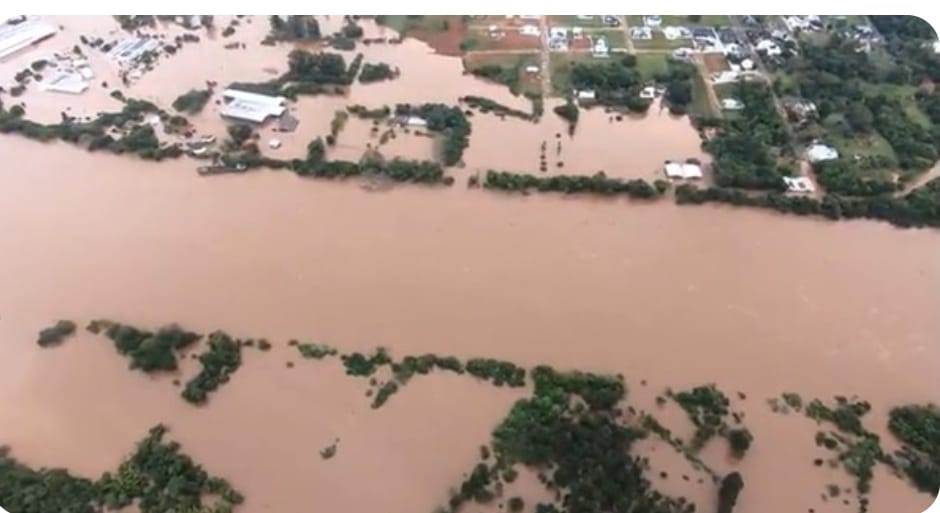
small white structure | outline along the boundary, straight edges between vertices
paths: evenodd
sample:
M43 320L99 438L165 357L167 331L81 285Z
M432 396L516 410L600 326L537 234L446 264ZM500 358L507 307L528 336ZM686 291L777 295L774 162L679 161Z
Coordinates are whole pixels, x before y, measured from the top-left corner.
M0 25L0 59L4 59L17 52L54 35L58 31L57 27L38 18L29 18L15 24L6 24Z
M572 30L572 37L575 39L579 39L583 37L584 37L584 31L582 27L573 27Z
M673 179L699 179L703 177L702 169L699 165L691 163L682 163L667 161L664 167L666 176Z
M733 98L726 98L721 100L722 109L725 110L735 111L740 110L744 108L744 104L740 100Z
M815 191L815 187L812 182L808 177L782 177L787 187L789 192L802 193L811 193Z
M663 35L667 40L688 39L692 39L692 31L685 27L681 26L668 26L662 28Z
M269 148L273 149L277 149L281 147L282 146L282 142L278 139L270 139L268 143Z
M550 30L550 39L567 39L568 35L568 29L563 27L552 27Z
M540 68L534 65L530 65L525 68L526 73L535 74L539 72Z
M777 56L782 54L782 50L778 44L774 41L769 39L763 39L757 43L755 48L759 51L766 53L766 55L771 56Z
M594 90L581 90L576 92L576 98L579 100L596 100L596 94Z
M60 72L48 78L40 83L39 90L72 94L81 94L89 88L89 82L83 78L80 74L72 72Z
M538 26L534 25L525 25L519 30L520 34L528 36L536 36L536 37L540 35L540 30Z
M598 37L594 42L592 48L592 53L594 57L605 58L609 56L609 50L606 39L603 37Z
M754 69L755 65L754 61L750 59L743 59L740 64L742 69L746 71L749 71Z
M940 53L940 41L937 41L933 43L933 46L934 52L939 53Z
M651 40L653 36L652 28L645 26L641 27L631 27L631 39L638 40Z
M834 148L817 142L815 142L806 149L806 158L812 163L837 159L839 155L838 151Z
M658 27L662 25L662 17L658 15L650 15L648 16L643 16L643 22L645 26L650 27Z
M403 124L407 126L416 127L421 127L419 128L427 127L427 121L423 118L415 116L411 116L404 119Z
M672 52L672 56L677 59L683 60L691 58L695 51L691 48L685 47L681 47L676 49Z
M656 95L656 91L655 87L651 86L647 86L642 89L639 94L639 97L643 99L654 99Z
M242 91L234 89L226 89L223 93L223 105L221 114L225 117L256 123L263 123L267 118L281 116L286 110L286 99L280 96L276 97Z

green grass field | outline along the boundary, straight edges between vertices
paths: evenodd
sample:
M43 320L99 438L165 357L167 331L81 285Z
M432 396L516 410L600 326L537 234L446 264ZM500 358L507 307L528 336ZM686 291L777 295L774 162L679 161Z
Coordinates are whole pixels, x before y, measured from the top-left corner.
M692 103L690 109L690 115L698 117L717 117L721 116L721 112L716 110L709 100L705 79L700 73L696 73L693 77L692 82Z
M691 47L692 43L690 39L682 39L670 40L666 39L662 32L654 31L653 34L653 38L649 40L642 40L634 39L633 44L636 49L647 50L657 50L670 51L677 48L684 47Z
M411 30L445 31L446 27L444 23L446 16L432 15L377 15L376 22L381 25L387 26L402 34Z
M589 19L582 19L574 15L565 15L563 16L549 16L549 23L551 26L574 27L583 27L587 28L594 27L604 27L601 15L594 15Z
M606 38L607 42L609 48L626 48L626 35L622 29L606 29L602 30L594 30L587 33L592 37L598 37L602 36Z
M727 26L731 25L728 15L701 15L699 21L694 21L690 20L690 15L662 15L662 26ZM628 26L643 26L643 15L626 15Z
M926 128L930 128L931 124L930 120L924 112L919 109L915 96L918 87L911 85L902 85L886 83L875 84L867 83L863 85L864 91L868 94L883 94L888 97L897 99L901 104L906 115L913 121Z
M637 68L645 79L650 79L658 73L665 72L667 69L667 54L649 53L644 53L642 54L637 54Z

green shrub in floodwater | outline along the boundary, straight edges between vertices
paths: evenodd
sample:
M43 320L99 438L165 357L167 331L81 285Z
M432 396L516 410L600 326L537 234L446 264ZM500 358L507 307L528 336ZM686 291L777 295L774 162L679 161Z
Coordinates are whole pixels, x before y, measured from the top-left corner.
M38 336L37 343L40 347L47 347L60 344L66 338L74 334L77 325L72 321L68 320L58 320L55 324L40 331Z

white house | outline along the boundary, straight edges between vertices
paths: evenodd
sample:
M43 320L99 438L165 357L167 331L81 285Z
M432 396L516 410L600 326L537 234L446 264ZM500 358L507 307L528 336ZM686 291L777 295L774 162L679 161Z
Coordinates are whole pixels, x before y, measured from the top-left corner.
M592 49L592 53L594 57L601 57L601 58L609 56L609 50L606 39L604 37L600 37L595 40Z
M681 26L667 26L662 28L663 35L667 40L686 39L692 39L692 32L688 28Z
M768 39L763 39L756 44L756 49L765 53L769 56L776 56L782 54L782 50L776 42L772 40Z
M525 25L519 30L520 34L528 36L536 36L536 37L540 35L540 30L538 26L534 25Z
M703 175L701 167L699 165L692 163L682 163L667 161L664 167L667 177L675 179L700 179Z
M815 188L811 180L807 177L784 177L783 179L788 189L788 191L798 193L809 193L814 192Z
M226 89L223 93L223 105L221 111L222 116L234 119L256 123L263 123L267 118L281 116L286 110L286 98L278 96L277 97L242 91L234 89Z
M808 147L806 151L806 158L811 162L817 162L837 159L839 156L838 151L834 148L817 142Z
M581 90L576 92L576 96L578 100L585 100L592 101L596 99L596 94L594 90Z

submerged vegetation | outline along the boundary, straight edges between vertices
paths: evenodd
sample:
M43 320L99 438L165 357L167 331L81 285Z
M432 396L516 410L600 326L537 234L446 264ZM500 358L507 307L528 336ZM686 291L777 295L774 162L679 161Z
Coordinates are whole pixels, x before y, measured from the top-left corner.
M609 178L602 171L592 176L574 175L557 175L542 177L534 175L488 170L482 184L484 188L524 192L531 190L542 192L589 193L607 195L615 195L624 194L632 198L643 199L651 199L659 196L663 193L658 189L644 180L640 179L623 180L618 178Z
M739 458L745 455L753 440L753 436L746 427L731 427L728 423L727 418L732 415L734 424L740 424L740 416L730 412L730 400L715 385L711 384L706 386L699 386L687 391L682 391L675 393L667 391L667 395L671 398L686 412L696 429L691 445L692 451L699 451L713 436L721 436L728 439L732 453Z
M136 504L141 513L158 513L191 511L227 513L243 502L243 497L224 479L212 476L182 451L179 443L163 441L167 430L162 424L150 429L148 436L138 442L135 452L114 471L105 473L96 481L74 476L64 469L33 469L13 459L6 450L0 451L0 504L18 513L44 513L56 511L74 513L95 513L103 509L116 510Z
M443 134L443 163L447 166L453 166L461 162L464 150L469 146L469 138L471 131L471 126L464 113L459 107L436 103L426 103L421 105L397 104L395 108L395 116L416 117L424 120L427 124L427 129Z
M890 412L889 431L903 443L902 449L896 453L897 464L919 490L934 496L940 488L940 408L933 404L911 405L893 408Z
M241 365L241 348L243 341L236 339L221 331L215 331L208 336L208 350L199 356L199 361L203 369L191 380L186 384L181 394L184 399L190 403L199 404L206 402L208 394L229 381L230 377Z
M38 335L37 344L41 347L47 347L57 345L73 334L76 329L76 325L73 321L67 320L59 320L52 326L42 329Z
M174 371L178 369L177 351L187 348L199 340L202 336L193 332L186 331L176 325L172 325L161 328L154 332L107 320L94 320L88 325L87 330L95 334L102 333L113 342L115 347L120 354L130 359L130 369L139 369L144 372L165 371Z
M172 106L176 111L192 114L196 114L202 111L202 110L212 95L212 88L202 90L193 89L179 96L173 101Z
M488 98L477 96L470 95L459 98L461 102L484 113L492 113L501 117L514 117L528 121L537 121L539 115L533 113L529 113L506 106Z

